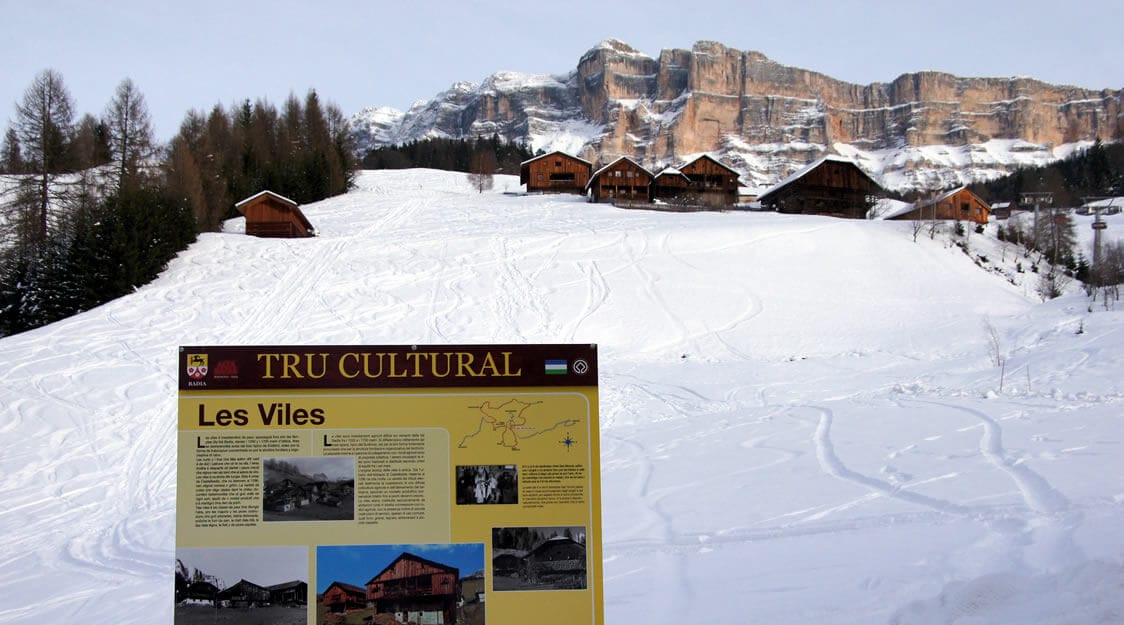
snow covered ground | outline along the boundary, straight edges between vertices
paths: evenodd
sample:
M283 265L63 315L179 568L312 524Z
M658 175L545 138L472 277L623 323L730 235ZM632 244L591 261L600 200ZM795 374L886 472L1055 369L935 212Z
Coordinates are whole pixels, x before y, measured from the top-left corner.
M600 345L606 615L608 623L1031 624L1124 623L1124 337L1121 312L1089 306L1080 293L1042 304L1029 287L982 269L943 238L912 240L907 224L754 213L662 213L620 210L571 198L506 196L515 180L497 180L495 193L475 194L461 174L415 170L362 173L357 191L303 208L322 236L305 240L264 240L240 236L238 220L225 233L204 235L152 285L71 319L0 342L0 623L144 624L171 622L174 556L176 346L184 344L428 344L450 342L592 342ZM1006 365L1002 381L987 326Z

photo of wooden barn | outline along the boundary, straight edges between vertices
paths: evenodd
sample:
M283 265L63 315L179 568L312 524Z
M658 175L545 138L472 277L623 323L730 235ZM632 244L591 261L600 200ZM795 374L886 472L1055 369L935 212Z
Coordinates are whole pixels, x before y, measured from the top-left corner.
M649 171L628 157L620 157L592 174L586 187L592 202L650 202L649 190L653 177Z
M582 527L526 527L492 528L492 579L493 591L520 591L577 590L587 588L587 557L585 543L586 530Z
M591 175L592 163L559 151L555 151L524 161L520 167L520 185L526 185L527 193L566 193L583 194Z
M380 614L392 615L400 623L412 622L439 625L454 625L457 621L457 609L459 590L459 569L404 552L366 583L366 599L376 618Z
M264 606L270 604L270 590L242 578L239 582L219 592L218 597L219 602L226 607L237 608L243 608Z
M826 156L797 171L758 197L763 209L786 213L824 215L847 218L865 219L870 208L878 198L886 195L885 190L851 160L837 156Z
M245 216L246 222L245 232L249 235L261 237L276 237L285 238L310 237L315 235L315 229L302 212L296 202L273 192L264 190L235 204L236 208Z
M270 602L273 605L306 605L308 601L308 586L306 582L299 580L295 580L269 586L265 589L269 590Z
M944 220L969 221L979 224L987 224L992 208L974 193L962 186L944 193L934 198L915 203L913 209L888 218L895 220Z
M342 582L333 581L326 591L321 595L321 602L330 613L342 614L352 611L365 609L366 605L366 589Z

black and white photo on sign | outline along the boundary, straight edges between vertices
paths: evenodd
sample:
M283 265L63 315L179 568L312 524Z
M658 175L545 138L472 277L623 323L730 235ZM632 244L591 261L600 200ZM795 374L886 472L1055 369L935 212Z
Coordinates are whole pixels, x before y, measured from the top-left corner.
M355 458L351 456L333 457L284 457L263 459L263 469L262 500L264 521L326 521L355 520Z
M309 595L308 578L309 554L307 546L284 547L184 548L176 549L174 625L200 625L218 622L229 623L270 623L274 625L305 625Z
M588 588L587 575L586 526L549 526L545 527L498 527L492 529L492 558L493 590L501 591L582 590Z
M484 504L518 504L518 472L517 465L466 465L456 467L456 480L455 485L456 501L457 505Z

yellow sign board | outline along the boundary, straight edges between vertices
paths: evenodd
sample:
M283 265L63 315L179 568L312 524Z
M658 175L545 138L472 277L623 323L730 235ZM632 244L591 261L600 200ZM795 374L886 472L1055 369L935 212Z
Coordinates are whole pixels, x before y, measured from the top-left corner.
M175 625L210 622L218 611L243 610L274 622L499 625L529 622L564 625L603 623L596 346L585 345L476 345L468 346L187 347L180 349Z

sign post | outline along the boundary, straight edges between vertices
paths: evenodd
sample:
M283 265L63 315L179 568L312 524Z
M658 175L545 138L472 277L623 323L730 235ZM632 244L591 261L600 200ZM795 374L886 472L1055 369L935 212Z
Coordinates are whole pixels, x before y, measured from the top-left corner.
M587 345L462 345L458 346L180 347L175 625L212 622L216 610L252 610L260 618L329 625L355 622L484 625L603 623L599 442L596 346Z

